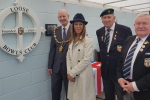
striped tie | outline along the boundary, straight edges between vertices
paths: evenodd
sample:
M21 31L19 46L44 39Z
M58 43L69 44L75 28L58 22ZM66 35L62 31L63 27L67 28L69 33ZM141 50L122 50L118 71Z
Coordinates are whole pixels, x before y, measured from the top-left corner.
M110 30L112 29L107 29L106 40L105 38L106 49L108 47L110 36Z
M137 39L137 40L135 44L133 45L128 54L125 60L123 71L124 78L127 79L129 78L130 74L131 65L133 56L134 55L134 51L135 51L139 41L142 39L138 38Z

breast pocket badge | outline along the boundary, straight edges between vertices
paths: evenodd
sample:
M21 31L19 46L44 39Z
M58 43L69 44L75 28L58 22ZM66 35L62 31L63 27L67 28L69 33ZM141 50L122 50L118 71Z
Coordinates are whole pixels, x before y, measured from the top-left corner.
M145 58L144 60L144 64L146 67L150 67L150 58Z
M122 48L122 46L121 45L117 45L117 51L120 52L121 52Z

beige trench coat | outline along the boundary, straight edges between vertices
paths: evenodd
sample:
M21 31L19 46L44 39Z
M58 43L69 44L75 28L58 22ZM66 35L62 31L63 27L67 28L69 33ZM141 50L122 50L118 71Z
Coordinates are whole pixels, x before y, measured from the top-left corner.
M96 100L95 89L94 83L94 79L93 72L91 64L91 59L93 48L93 39L90 37L86 35L84 41L80 43L80 39L77 43L75 43L73 47L73 42L70 44L68 49L67 56L67 74L68 74L72 75L70 76L76 79L76 81L74 82L70 82L69 80L68 91L68 99L71 100Z

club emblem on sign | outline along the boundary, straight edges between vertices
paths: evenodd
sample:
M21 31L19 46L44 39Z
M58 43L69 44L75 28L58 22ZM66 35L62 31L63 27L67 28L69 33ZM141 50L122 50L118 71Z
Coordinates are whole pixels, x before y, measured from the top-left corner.
M146 67L150 67L150 58L145 58L144 60L144 64Z
M122 48L122 46L121 45L117 45L117 51L120 52L121 52Z
M24 28L20 27L18 29L18 33L21 35L23 35L24 31Z

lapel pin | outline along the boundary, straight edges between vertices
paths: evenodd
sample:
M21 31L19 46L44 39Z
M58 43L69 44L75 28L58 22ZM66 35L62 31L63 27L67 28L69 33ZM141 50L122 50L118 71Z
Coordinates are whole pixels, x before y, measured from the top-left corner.
M140 49L141 53L143 50L144 49Z
M149 44L148 40L147 42L146 40L147 44Z
M116 34L114 37L114 40L116 40Z
M147 42L144 42L144 44L147 44Z
M102 39L103 42L103 36L101 37Z
M116 37L114 37L114 40L116 40Z
M144 44L149 44L149 42L147 41L145 41Z
M142 45L142 48L145 48L145 45Z

